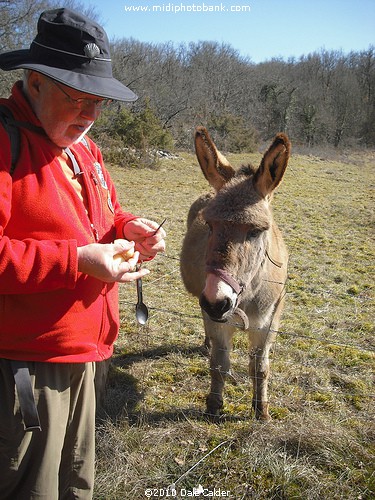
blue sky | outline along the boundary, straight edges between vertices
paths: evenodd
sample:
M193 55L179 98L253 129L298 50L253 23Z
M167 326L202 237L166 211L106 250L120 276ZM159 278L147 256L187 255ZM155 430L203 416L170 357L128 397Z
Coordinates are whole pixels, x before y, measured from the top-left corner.
M171 41L177 44L182 42L213 41L228 43L242 55L248 57L256 63L278 57L286 59L321 50L341 50L345 52L366 50L370 45L375 45L375 0L182 0L81 0L82 4L94 7L110 39L120 38L133 38L140 41L158 43ZM215 5L221 12L212 12Z

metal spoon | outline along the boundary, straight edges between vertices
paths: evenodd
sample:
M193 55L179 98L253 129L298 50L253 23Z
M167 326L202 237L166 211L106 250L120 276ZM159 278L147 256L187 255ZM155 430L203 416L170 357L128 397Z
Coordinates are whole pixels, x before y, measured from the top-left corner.
M139 324L143 325L147 323L148 317L148 309L146 305L143 301L142 286L142 279L140 278L136 280L137 294L137 303L135 307L136 309L136 318ZM139 267L140 269L140 264Z
M138 278L136 281L137 293L137 302L135 308L136 318L139 324L145 325L148 319L149 311L148 313L148 308L143 301L142 284L142 279ZM155 235L166 221L165 218L154 232L153 235ZM142 263L141 262L136 266L137 272L141 267Z

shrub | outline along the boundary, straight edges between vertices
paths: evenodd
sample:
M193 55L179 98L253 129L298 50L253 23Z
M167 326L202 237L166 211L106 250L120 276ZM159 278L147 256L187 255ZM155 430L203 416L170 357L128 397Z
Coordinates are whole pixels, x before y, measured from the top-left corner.
M212 114L208 123L208 128L219 148L224 151L235 153L245 152L250 153L256 151L259 138L258 133L252 125L246 124L243 118L229 113L225 114L219 115Z
M104 110L95 123L91 131L92 137L100 146L107 161L121 165L140 166L153 166L157 161L156 149L167 149L173 146L172 138L169 132L163 128L159 120L147 100L142 108L139 112L134 112L122 105L113 105L110 109Z

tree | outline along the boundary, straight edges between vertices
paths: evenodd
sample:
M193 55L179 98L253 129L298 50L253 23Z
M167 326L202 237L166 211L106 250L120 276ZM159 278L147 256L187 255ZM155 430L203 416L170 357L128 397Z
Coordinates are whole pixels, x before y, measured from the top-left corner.
M104 111L96 121L90 132L92 136L98 143L105 153L107 161L114 162L121 165L134 164L154 164L155 154L155 150L162 149L167 149L173 146L172 136L162 125L160 121L157 117L148 100L147 99L143 108L137 111L131 110L123 105L115 105L111 108Z
M107 130L118 130L112 137L107 134L107 141L124 136L127 144L142 143L152 148L153 144L170 145L172 136L176 148L192 148L194 129L199 123L213 128L218 140L223 142L225 149L248 149L258 136L265 141L279 131L286 131L292 140L306 145L329 144L338 147L352 145L375 146L375 49L372 45L366 50L345 55L340 51L321 50L295 59L276 59L255 65L228 44L205 41L175 45L169 42L161 44L144 43L133 39L117 39L111 45L114 76L137 93L140 99L115 116L113 111ZM43 8L56 7L56 3L44 0L0 0L0 49L6 50L28 46L34 35L38 16ZM3 96L8 94L15 75L0 71L0 86ZM95 11L84 9L80 1L66 0L65 5L81 11L96 19Z
M236 153L237 152L254 152L258 144L259 137L255 129L250 125L245 123L244 118L227 113L220 115L213 113L208 122L208 127L213 138L219 149Z
M375 145L375 71L375 47L370 45L369 49L358 54L352 54L354 71L358 81L361 94L361 101L363 113L363 119L360 128L360 136L365 145Z

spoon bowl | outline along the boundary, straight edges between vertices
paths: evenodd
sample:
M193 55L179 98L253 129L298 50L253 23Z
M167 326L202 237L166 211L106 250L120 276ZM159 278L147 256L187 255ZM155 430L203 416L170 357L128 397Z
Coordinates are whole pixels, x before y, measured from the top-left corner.
M140 325L145 325L148 319L148 315L149 315L148 309L146 305L143 301L142 284L142 279L140 278L136 280L137 294L137 302L135 308L136 319Z

